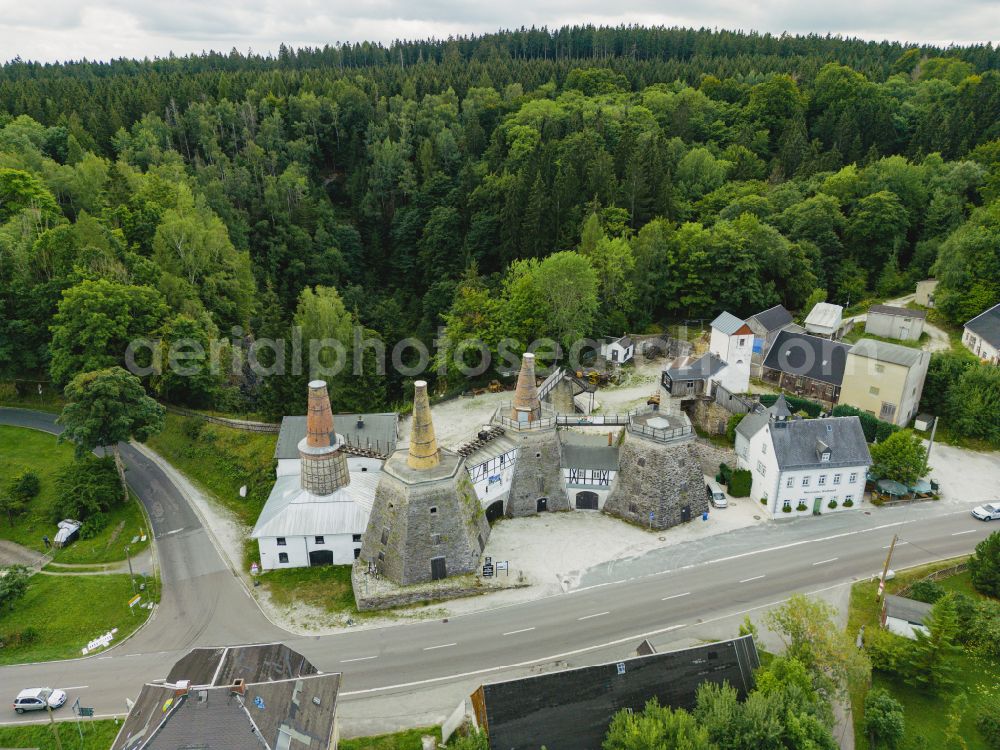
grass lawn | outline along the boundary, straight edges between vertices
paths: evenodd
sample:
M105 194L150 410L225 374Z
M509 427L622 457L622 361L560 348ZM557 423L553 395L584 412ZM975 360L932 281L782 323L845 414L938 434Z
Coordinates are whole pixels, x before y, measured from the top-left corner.
M351 566L346 565L309 567L267 571L259 576L261 586L267 590L276 604L286 606L302 603L323 609L328 612L354 612L355 604L351 581Z
M440 727L425 727L396 733L363 738L347 739L342 739L338 746L340 750L422 750L421 737L425 735L432 735L440 740Z
M196 418L167 413L165 429L158 435L149 440L149 446L195 483L210 496L225 507L233 511L242 522L248 525L254 525L274 482L274 454L277 438L276 434L249 432L207 423ZM242 485L248 486L247 497L242 499L238 493Z
M10 540L39 551L44 551L43 536L53 537L57 531L53 506L57 499L55 476L65 466L73 461L73 447L67 443L59 444L54 436L37 430L0 425L0 478L10 477L24 469L31 469L39 476L41 487L39 494L29 505L25 513L15 518L13 527L7 517L0 517L0 538ZM109 512L110 523L94 539L78 540L65 549L56 551L54 562L73 564L88 564L120 561L125 558L123 546L146 528L145 520L134 494L130 503ZM133 555L148 544L148 540L132 546Z
M944 731L951 700L962 690L968 696L968 707L962 717L961 734L967 744L967 750L990 750L975 725L976 718L985 706L991 694L996 692L996 676L1000 670L1000 664L963 653L955 661L958 684L942 695L932 694L908 685L894 676L878 672L873 673L872 686L886 689L904 705L907 743L922 736L927 744L920 747L944 747ZM863 623L867 630L878 627L878 609L875 603L877 582L858 582L852 587L848 626L848 631L853 637ZM869 745L863 731L863 704L869 685L851 685L850 690L855 726L855 743L857 750L865 750ZM946 568L961 560L957 559L934 564L902 572L885 586L887 593L895 593L906 585L927 575L935 570ZM943 580L938 583L948 590L979 596L972 589L967 572Z
M81 719L80 724L84 739L82 747L80 743L80 731L76 722L58 721L58 732L64 748L87 750L106 750L110 747L120 728L120 723L112 719L99 720ZM0 748L36 748L40 750L58 750L50 725L38 725L0 726ZM65 706L60 710L60 714L68 710Z
M132 586L128 575L56 576L39 574L32 577L25 597L15 604L14 609L0 614L0 640L6 642L0 650L0 664L7 664L77 657L87 642L115 628L119 629L114 642L118 642L141 625L150 612L145 609L130 610L127 604L132 595ZM34 641L23 645L15 642L17 635L30 628L38 634ZM154 583L146 592L155 598L158 587Z
M16 392L14 385L10 383L0 383L0 407L24 408L53 413L60 413L64 407L65 402L60 392L54 392L49 389L44 390L40 397L35 393L20 395Z
M844 342L853 344L863 338L890 343L917 349L921 349L925 343L930 340L930 335L924 331L918 340L901 340L877 335L865 332L863 324L855 328L849 333L842 338Z

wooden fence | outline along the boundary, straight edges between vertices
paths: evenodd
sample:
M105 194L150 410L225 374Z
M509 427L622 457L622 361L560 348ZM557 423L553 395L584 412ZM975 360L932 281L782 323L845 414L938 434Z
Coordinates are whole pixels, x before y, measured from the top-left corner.
M918 580L911 583L897 591L896 595L904 597L908 595L913 586L917 583L925 581L938 581L952 576L965 571L968 567L968 562L966 561L934 572Z
M264 433L278 433L280 429L280 424L234 419L204 414L196 411L174 406L165 406L168 412L184 416L198 418L211 423L245 431Z

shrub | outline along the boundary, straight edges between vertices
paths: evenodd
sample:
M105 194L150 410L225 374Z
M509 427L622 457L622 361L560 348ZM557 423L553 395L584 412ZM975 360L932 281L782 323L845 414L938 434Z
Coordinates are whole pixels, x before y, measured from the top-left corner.
M731 473L730 479L728 485L729 494L734 497L749 497L752 484L752 475L749 470L737 469Z
M184 420L182 430L185 436L191 440L197 440L202 433L205 423L202 419L196 418L191 418Z
M846 499L843 503L844 507L851 507L855 504L854 503L852 499Z
M17 648L31 645L39 641L40 635L38 630L32 626L28 626L21 630L0 635L0 648Z
M959 606L959 618L964 630L960 634L960 640L965 640L970 644L973 651L987 658L994 659L1000 659L1000 602L992 600L981 600L976 602L967 597L971 606L971 612L963 612Z
M980 593L996 598L1000 596L1000 532L994 532L976 546L975 553L969 560L968 567L973 585Z
M988 746L996 750L1000 750L1000 699L993 698L981 712L977 720L976 725L986 741Z
M838 506L838 502L835 500L831 499L828 504L828 508L830 509L834 509Z
M785 513L789 513L793 510L792 509L790 505L784 505L781 511Z
M899 675L903 672L906 661L905 654L909 641L899 636L876 627L865 632L865 649L871 661L872 668L886 673Z
M767 505L767 499L766 497L762 497L760 500L761 505Z
M746 414L732 414L727 421L726 434L727 441L734 444L736 439L736 429Z
M807 510L807 507L805 503L801 502L796 506L796 510L801 512Z
M109 516L101 512L97 512L88 517L82 524L80 531L80 539L89 539L94 538L109 525L110 520Z
M65 465L56 478L56 485L59 496L54 506L56 521L65 518L73 518L83 521L98 513L103 513L120 504L122 500L120 482L113 458L109 457L98 458L90 455Z
M728 465L724 463L720 463L719 468L719 475L722 483L728 485L732 474L732 469Z
M8 490L9 494L16 499L25 504L37 496L41 488L40 480L37 474L30 470L25 469L10 479Z
M851 416L858 416L867 442L872 443L876 441L881 442L900 429L897 425L881 420L869 413L848 405L841 404L834 407L831 413L834 417Z
M865 700L864 722L865 730L869 738L871 748L887 748L891 750L899 746L903 738L905 730L903 706L884 689L874 689L869 692Z
M924 603L933 604L943 597L947 592L937 582L930 580L921 580L912 584L907 595L910 598Z

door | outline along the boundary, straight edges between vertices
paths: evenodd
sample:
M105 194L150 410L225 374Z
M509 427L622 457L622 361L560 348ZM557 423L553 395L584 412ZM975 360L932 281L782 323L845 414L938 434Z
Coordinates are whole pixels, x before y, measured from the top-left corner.
M432 580L439 580L447 577L446 566L446 561L445 557L437 557L431 559L431 576Z
M813 511L813 515L821 515L822 498L817 496L814 500Z
M598 496L595 492L589 491L579 491L576 496L576 509L598 510Z
M487 507L486 512L486 518L488 523L492 524L503 516L503 501L499 500Z
M333 550L313 550L309 552L310 567L311 566L333 565Z
M547 497L542 497L537 499L536 510L539 513L547 511Z
M684 522L690 521L691 517L691 509L689 505L687 505L682 507L681 512L681 521Z

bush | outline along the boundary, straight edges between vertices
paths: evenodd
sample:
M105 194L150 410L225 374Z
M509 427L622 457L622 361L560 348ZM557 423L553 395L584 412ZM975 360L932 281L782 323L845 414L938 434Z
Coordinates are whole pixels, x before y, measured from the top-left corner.
M831 499L829 502L827 507L830 509L834 509L838 507L838 502L835 500Z
M790 505L783 505L782 512L787 513L791 513L792 509Z
M907 595L910 598L924 603L933 604L946 595L946 591L937 582L930 580L921 580L912 584Z
M65 466L56 477L56 485L59 495L54 507L56 521L66 518L72 518L85 521L95 514L106 512L122 502L122 495L119 477L112 456L100 458L88 455Z
M844 507L851 507L854 505L854 501L851 499L846 499L843 503Z
M30 470L25 469L11 479L8 487L8 491L11 496L22 503L26 503L36 497L40 491L41 487L41 483L37 474Z
M805 503L801 502L796 506L796 510L800 512L803 511L807 510L807 507Z
M985 708L980 714L977 720L976 725L986 741L988 746L996 750L1000 750L1000 699L994 698Z
M974 652L984 657L996 660L1000 658L1000 602L992 600L981 600L977 602L966 596L971 606L971 612L967 610L963 612L959 606L959 617L963 630L958 638L968 643Z
M872 414L848 405L838 405L833 408L831 415L836 417L849 416L858 416L867 442L872 443L876 441L881 442L900 429L899 426L880 420Z
M905 732L904 714L902 705L886 691L882 689L872 689L865 698L864 726L872 748L886 748L890 750L899 747Z
M108 525L111 519L104 513L98 512L91 515L87 520L83 522L80 531L80 539L86 539L96 538Z
M731 473L730 479L727 486L731 496L739 498L744 497L749 497L752 484L752 473L748 470L737 469Z
M14 631L0 635L0 648L15 648L28 646L38 642L40 635L38 630L31 625L19 631Z
M994 532L976 546L975 553L969 560L968 567L973 586L981 593L995 598L1000 597L1000 532Z
M193 441L197 440L203 431L205 423L202 419L196 418L190 418L184 421L182 429L183 432L186 437Z
M760 500L761 505L767 505L767 499L766 497L762 497Z
M722 477L718 481L724 484L728 485L730 481L732 470L728 465L724 463L720 463L719 468L719 472L718 477Z
M906 662L905 654L909 641L897 635L873 626L871 630L866 629L865 638L865 650L871 662L872 668L888 674L902 675Z
M790 410L794 413L799 411L803 411L811 418L818 418L822 410L822 405L818 403L802 398L785 394L785 398ZM765 394L760 397L760 403L767 407L772 406L779 396L772 394Z
M729 443L735 444L736 436L736 429L746 414L732 414L727 421L726 434L726 438Z

